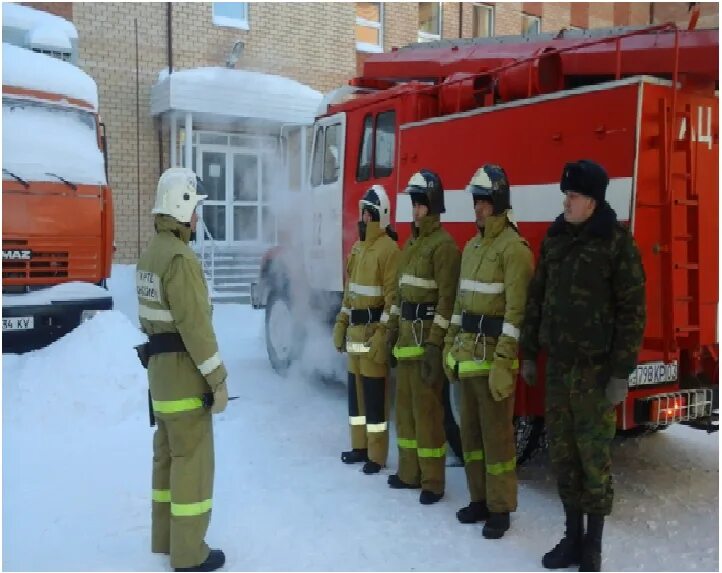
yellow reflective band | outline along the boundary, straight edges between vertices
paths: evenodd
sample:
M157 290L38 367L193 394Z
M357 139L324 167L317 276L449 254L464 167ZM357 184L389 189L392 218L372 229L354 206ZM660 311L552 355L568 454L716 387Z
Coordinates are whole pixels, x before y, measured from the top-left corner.
M457 363L457 362L450 351L447 355L446 362L447 366L453 371L454 370Z
M411 449L417 449L417 442L415 439L397 438L397 444L400 448Z
M492 363L486 360L480 361L468 360L463 361L459 362L459 375L464 374L475 373L480 372L487 373L490 371Z
M464 452L464 462L466 463L476 461L484 461L484 450L475 450L470 452Z
M189 517L201 515L209 511L212 507L212 499L206 499L206 500L199 502L183 504L175 503L171 503L171 515L182 517Z
M366 417L364 416L349 416L349 423L350 425L361 426L366 425Z
M348 341L346 347L347 352L351 354L359 354L368 353L370 350L370 346L366 345L365 343L355 342Z
M491 464L487 463L486 468L487 473L493 475L499 475L506 472L513 471L516 466L516 458L512 458L512 459L504 462L500 462Z
M387 430L387 422L381 422L383 423L367 424L367 431L370 433L376 433L383 432Z
M157 502L163 503L171 501L170 490L168 489L161 490L153 489L152 492L152 501Z
M424 347L394 347L393 352L394 356L398 359L410 358L414 358L419 357L424 355Z
M202 407L203 403L201 398L184 398L186 399L164 401L156 400L152 401L154 411L158 413L162 413L166 414L175 413L193 410Z
M417 453L419 457L424 458L437 458L444 457L446 453L446 443L442 447L438 448L417 448Z

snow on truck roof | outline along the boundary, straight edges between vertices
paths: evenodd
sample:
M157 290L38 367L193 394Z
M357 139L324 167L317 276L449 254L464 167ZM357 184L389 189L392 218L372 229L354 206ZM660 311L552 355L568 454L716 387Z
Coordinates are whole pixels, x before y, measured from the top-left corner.
M58 59L10 44L3 42L2 51L3 68L2 73L3 85L32 90L37 90L81 100L91 105L93 110L97 111L98 105L97 87L95 81L86 73L76 66Z

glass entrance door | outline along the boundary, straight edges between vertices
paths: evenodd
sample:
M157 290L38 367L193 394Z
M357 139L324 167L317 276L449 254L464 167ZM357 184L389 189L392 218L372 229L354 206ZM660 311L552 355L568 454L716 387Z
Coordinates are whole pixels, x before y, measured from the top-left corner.
M270 244L275 242L275 223L269 203L271 170L270 165L270 156L258 151L231 149L220 150L206 147L199 150L199 157L201 165L201 174L207 198L202 205L202 214L204 223L215 241L228 244L237 243L259 243Z

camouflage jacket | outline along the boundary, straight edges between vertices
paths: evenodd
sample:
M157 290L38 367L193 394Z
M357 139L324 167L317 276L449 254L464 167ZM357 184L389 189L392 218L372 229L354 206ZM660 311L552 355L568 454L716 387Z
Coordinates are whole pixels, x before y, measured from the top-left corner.
M584 358L609 364L612 377L627 378L634 368L641 343L646 319L645 296L645 277L639 252L630 231L618 222L613 210L605 201L585 224L575 226L567 223L561 214L551 226L542 244L538 265L530 285L520 346L525 356L534 358L542 348L553 358L566 361Z

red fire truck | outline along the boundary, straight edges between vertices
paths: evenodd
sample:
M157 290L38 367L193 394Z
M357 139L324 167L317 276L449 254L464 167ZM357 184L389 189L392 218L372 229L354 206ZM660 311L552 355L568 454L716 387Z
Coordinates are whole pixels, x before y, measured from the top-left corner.
M412 174L424 167L439 172L444 185L446 209L441 221L462 247L476 231L471 201L464 189L475 170L484 163L502 164L510 177L514 216L536 253L548 227L562 210L559 180L565 162L587 157L601 163L611 176L607 197L619 218L633 229L647 276L647 324L638 366L629 379L629 398L617 409L619 430L664 428L677 421L712 428L716 412L718 375L718 30L679 30L673 24L639 29L564 31L554 35L445 41L415 45L367 58L362 75L351 80L343 101L333 102L315 122L305 214L313 222L303 241L303 256L284 243L266 255L259 282L253 289L253 304L266 307L267 347L273 367L283 371L299 352L303 337L298 325L290 327L301 292L322 317L332 318L340 305L344 257L355 239L359 197L373 184L383 184L390 196L401 243L409 236L412 218L409 197L400 193ZM516 413L533 434L543 425L543 383L529 389L520 378L516 396Z

